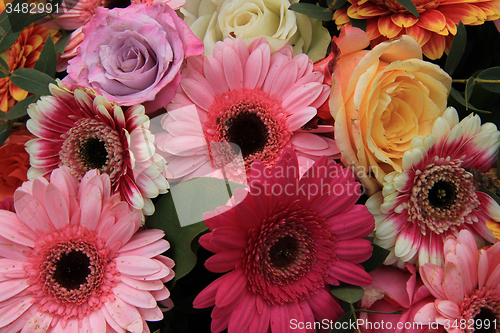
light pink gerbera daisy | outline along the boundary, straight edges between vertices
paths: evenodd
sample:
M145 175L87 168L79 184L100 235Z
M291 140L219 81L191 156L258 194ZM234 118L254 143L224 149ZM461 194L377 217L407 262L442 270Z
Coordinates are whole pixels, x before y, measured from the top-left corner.
M41 175L45 175L62 165L69 166L72 175L80 179L91 169L98 169L103 173L107 173L110 177L112 189L121 193L123 199L135 208L140 209L147 215L153 215L154 207L150 199L167 192L168 184L163 174L166 168L166 162L161 156L155 153L154 137L149 130L149 119L145 114L144 106L136 105L123 111L121 107L107 101L103 96L96 96L91 89L76 89L73 93L60 84L60 86L50 85L51 96L44 96L35 104L29 105L28 112L31 118L27 123L27 128L39 138L27 141L27 149L30 154L31 167L27 177L32 180Z
M215 152L213 143L228 142L238 145L241 151L247 171L254 160L259 159L269 168L274 165L285 148L292 147L299 156L299 164L310 166L321 156L325 155L332 159L340 156L334 140L311 133L302 127L317 114L317 110L329 96L330 86L323 84L323 73L313 71L313 63L304 53L293 57L292 47L287 46L272 55L265 37L252 42L248 47L242 39L227 39L223 42L216 43L213 56L192 57L188 59L176 96L167 107L168 113L162 121L162 127L168 132L157 139L157 148L165 152L168 163L167 178L174 180L183 180L211 173L218 166L214 159L214 154L224 155L224 152ZM186 115L192 105L196 107L197 115ZM331 125L322 130L333 131Z
M49 182L43 176L26 183L15 192L14 199L15 212L0 210L0 305L0 333L30 332L132 332L136 333L149 332L145 321L158 321L164 317L156 301L169 299L169 290L163 285L174 276L172 259L159 255L169 248L168 242L162 239L164 231L154 229L138 231L141 224L142 214L140 210L134 209L121 199L119 194L111 194L111 183L108 174L100 174L95 170L89 171L79 183L66 166L53 171Z
M432 323L442 325L449 333L500 332L500 242L487 249L481 249L478 254L476 242L472 234L466 230L462 230L457 237L449 236L444 245L445 259L444 268L431 263L426 264L419 269L424 283L436 300L423 306L416 315L415 321L425 324Z
M374 243L392 251L384 263L389 264L397 263L399 267L404 267L405 261L420 265L430 262L441 266L444 260L443 243L448 235L457 235L460 230L467 229L474 235L480 245L485 245L484 240L492 242L496 239L486 225L489 218L497 215L498 205L491 197L477 189L474 175L487 172L495 162L500 142L500 133L494 124L490 123L481 124L479 116L471 114L460 122L456 110L450 107L434 124L431 135L424 137L415 137L412 142L411 149L403 154L403 172L392 172L386 176L383 191L377 193L368 199L366 204L376 219L375 237Z
M364 205L355 205L362 190L351 171L334 162L328 162L326 157L322 157L299 179L299 165L295 154L289 147L270 173L263 162L255 161L250 170L249 192L238 188L233 195L239 203L235 207L221 206L215 211L206 213L203 220L211 232L200 237L200 245L215 254L204 263L208 270L218 273L228 272L205 288L194 300L195 309L215 306L212 313L212 332L219 332L228 327L228 332L289 332L291 320L314 326L314 321L337 320L343 312L338 302L328 290L327 284L338 285L340 281L356 285L369 285L372 279L360 264L371 256L372 248L370 241L363 239L373 230L374 224L373 218Z

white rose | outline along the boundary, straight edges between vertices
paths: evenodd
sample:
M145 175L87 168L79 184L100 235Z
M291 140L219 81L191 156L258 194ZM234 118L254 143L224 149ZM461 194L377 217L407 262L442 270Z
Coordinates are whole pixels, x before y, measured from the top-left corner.
M291 3L299 2L296 0L235 0L189 0L180 10L184 16L184 20L189 26L196 36L204 42L206 55L212 55L215 43L228 37L238 37L243 39L248 43L256 37L266 36L271 46L271 51L275 52L287 44L293 45L294 54L305 53L314 61L324 58L331 38L327 30L322 25L321 21L287 9Z

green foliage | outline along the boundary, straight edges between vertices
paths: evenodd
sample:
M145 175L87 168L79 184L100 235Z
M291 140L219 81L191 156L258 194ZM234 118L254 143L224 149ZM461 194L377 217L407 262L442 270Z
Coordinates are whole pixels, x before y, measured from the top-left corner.
M477 83L483 87L485 89L495 93L500 94L500 67L493 67L480 72L477 76Z
M9 49L10 46L12 46L19 36L23 28L26 21L27 14L15 15L9 15L5 9L0 15L0 53L2 53ZM21 1L22 0L17 0L12 3L12 7L23 2Z
M368 272L372 271L381 266L389 254L391 252L375 244L372 244L373 248L373 251L371 257L366 261L361 264L365 269Z
M419 14L417 9L411 0L396 0L400 5L407 9L410 13L414 15L415 17L420 18Z
M351 333L355 331L355 330L356 329L351 326L356 322L356 317L354 312L352 311L347 311L344 315L339 318L335 324L336 328L335 327L331 329L330 333Z
M294 3L288 8L292 10L309 16L315 18L325 21L330 21L333 17L333 13L330 9L307 3Z
M24 90L34 94L43 95L51 95L48 87L50 83L56 84L56 81L51 77L44 73L34 69L24 68L20 68L13 71L11 77L11 82L16 86Z
M10 120L19 118L24 116L27 115L27 108L29 104L33 103L37 100L39 96L37 95L30 95L23 100L19 102L12 107L7 114L2 117L3 120Z
M71 33L68 33L64 35L56 42L55 47L55 51L62 54L71 36Z
M454 37L450 49L445 65L445 70L448 74L452 75L460 62L464 53L466 47L467 41L467 33L464 26L462 22L459 22L457 29L457 33Z
M0 146L2 145L9 136L11 131L11 124L9 123L0 123Z
M160 197L155 205L156 209L155 213L146 220L146 225L150 228L163 229L166 235L165 238L169 241L171 248L167 255L174 260L176 264L175 270L176 274L174 281L180 279L190 272L195 265L197 258L193 250L192 242L198 235L208 229L202 221L202 217L205 212L214 210L218 207L227 203L229 197L227 185L229 184L230 188L241 188L245 186L228 182L224 180L212 178L195 178L179 184L172 188L170 192ZM186 213L186 209L190 210L190 215L181 217L197 223L182 226L179 219L178 212L184 215Z
M57 59L55 47L52 38L48 37L46 41L43 48L38 60L35 62L34 69L44 73L51 77L54 77L56 73L56 67Z
M364 295L364 291L362 287L351 285L343 285L341 286L331 286L330 288L330 292L339 299L351 304L355 303L360 300L363 296Z
M367 27L367 20L365 19L357 19L349 18L351 25L352 26L361 29L361 30L366 31Z

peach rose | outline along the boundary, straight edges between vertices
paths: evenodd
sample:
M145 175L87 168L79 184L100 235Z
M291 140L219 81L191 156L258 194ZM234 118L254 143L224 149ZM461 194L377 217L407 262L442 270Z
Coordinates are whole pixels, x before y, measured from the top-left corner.
M27 170L30 168L29 155L25 149L25 142L35 137L26 129L22 129L12 133L6 141L0 147L0 201L2 201L13 196L15 190L25 181L27 181Z
M408 36L404 35L397 39L381 43L370 50L364 50L369 44L369 37L360 29L348 27L334 40L340 50L340 56L334 68L329 106L335 121L335 139L342 156L342 162L353 170L366 189L368 196L379 190L386 174L401 170L403 153L410 148L412 138L417 135L424 136L430 134L435 119L442 115L446 108L448 95L451 88L451 77L437 65L423 61L421 48L417 42Z

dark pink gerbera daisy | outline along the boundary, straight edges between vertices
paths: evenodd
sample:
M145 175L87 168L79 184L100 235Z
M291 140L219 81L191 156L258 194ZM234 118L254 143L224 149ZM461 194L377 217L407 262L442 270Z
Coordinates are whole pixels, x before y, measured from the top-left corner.
M44 96L37 103L29 105L28 112L31 118L27 123L27 127L37 138L27 142L27 149L30 154L31 167L27 177L32 180L41 175L45 175L62 165L69 167L72 175L80 179L90 170L96 169L109 175L113 191L118 191L127 202L137 209L143 209L144 214L153 215L154 207L150 199L168 191L168 183L163 174L166 168L166 162L161 156L155 153L154 137L149 130L150 121L142 105L135 105L123 111L121 107L108 101L103 96L96 96L91 89L76 89L73 93L61 84L60 86L50 85L51 96Z
M297 156L288 148L270 173L261 161L253 162L250 172L249 193L241 189L235 191L234 196L239 202L235 207L221 206L216 211L206 213L204 220L211 232L200 237L200 245L216 254L206 261L205 266L211 271L219 273L228 272L205 288L194 301L194 308L214 307L212 314L212 332L220 332L227 327L229 332L289 332L291 319L309 323L324 320L337 320L343 312L338 302L328 291L327 284L338 285L340 281L356 285L369 285L372 279L360 264L370 257L372 250L370 241L363 239L374 229L374 220L364 205L355 204L360 195L361 187L350 171L324 157L319 160L299 179L299 167Z

